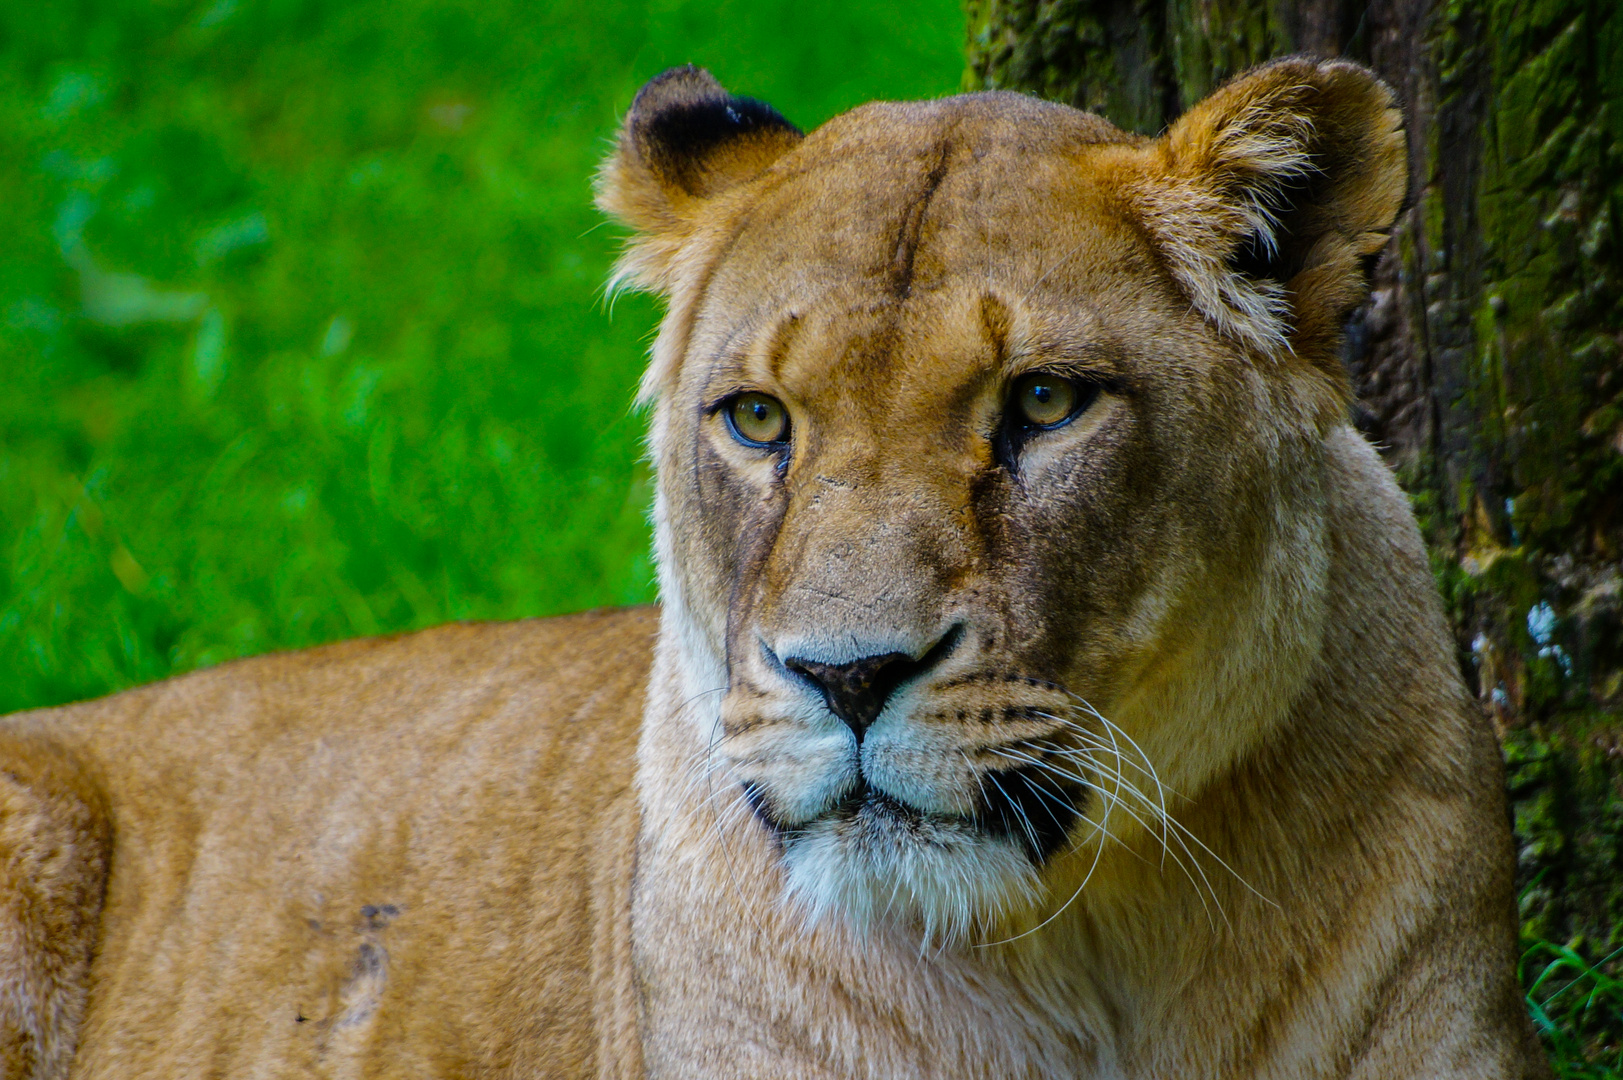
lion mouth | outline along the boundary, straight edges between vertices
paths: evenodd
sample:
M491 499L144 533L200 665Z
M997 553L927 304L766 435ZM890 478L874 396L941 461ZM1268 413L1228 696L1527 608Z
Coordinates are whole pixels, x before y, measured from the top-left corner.
M741 784L743 793L758 820L782 840L791 840L816 824L826 822L847 822L899 829L905 832L920 833L924 822L928 819L944 822L953 821L969 823L975 819L930 814L871 786L865 778L858 778L852 787L829 808L807 821L791 824L780 821L774 815L765 795L760 786L749 780Z
M928 815L923 811L873 787L865 780L859 780L854 789L831 811L831 816L847 818L860 826L901 831L923 839L923 827L927 817L933 817L939 821L962 820L938 815Z
M752 782L743 783L743 793L756 817L766 826L782 847L816 829L833 828L852 841L869 843L939 845L944 834L958 839L966 832L1010 841L1023 850L1034 865L1040 866L1065 844L1074 823L1082 817L1082 793L1061 785L1036 768L1023 768L997 774L986 787L982 806L972 815L947 815L927 812L879 789L860 777L833 806L808 821L792 824L777 821L761 788Z

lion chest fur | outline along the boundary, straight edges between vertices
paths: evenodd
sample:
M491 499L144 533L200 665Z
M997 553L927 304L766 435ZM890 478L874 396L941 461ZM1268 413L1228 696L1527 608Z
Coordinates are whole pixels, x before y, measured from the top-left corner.
M808 134L693 68L666 73L639 93L601 180L600 203L635 230L619 274L669 302L643 388L651 410L662 609L436 632L240 663L88 705L11 720L0 886L0 1042L12 1076L251 1074L689 1077L1346 1077L1542 1075L1514 981L1510 851L1495 743L1464 693L1412 514L1376 454L1348 424L1338 335L1404 197L1404 135L1391 92L1356 65L1290 59L1238 78L1153 141L1072 110L1006 94L862 107Z

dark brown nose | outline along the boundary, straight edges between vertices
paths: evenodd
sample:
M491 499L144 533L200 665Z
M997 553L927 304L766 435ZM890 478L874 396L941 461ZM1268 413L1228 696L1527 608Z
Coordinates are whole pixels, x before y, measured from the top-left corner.
M903 683L924 673L947 655L962 634L956 626L922 657L917 659L901 652L872 655L845 664L831 664L795 657L784 659L784 666L812 683L821 691L830 710L851 728L860 744L867 729L880 714L892 693Z

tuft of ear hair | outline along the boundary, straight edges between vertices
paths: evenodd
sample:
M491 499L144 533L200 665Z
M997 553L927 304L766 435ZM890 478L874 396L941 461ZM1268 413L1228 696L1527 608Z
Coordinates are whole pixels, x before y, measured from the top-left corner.
M1407 194L1407 161L1403 118L1392 91L1370 71L1353 63L1292 57L1245 72L1192 108L1148 148L1154 165L1128 195L1176 279L1198 311L1221 332L1263 354L1276 357L1295 352L1321 362L1332 361L1344 318L1368 295L1367 263L1382 249Z
M691 64L669 70L651 80L638 92L624 121L615 148L600 170L596 188L596 205L636 231L610 282L611 291L624 283L668 293L672 265L707 202L759 174L802 139L802 133L768 104L728 93L710 73Z

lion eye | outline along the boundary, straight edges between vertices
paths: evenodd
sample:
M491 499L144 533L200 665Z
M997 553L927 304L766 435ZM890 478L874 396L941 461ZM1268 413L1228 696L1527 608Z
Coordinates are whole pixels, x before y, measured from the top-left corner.
M756 447L770 446L784 442L788 436L789 420L786 409L779 400L764 394L752 392L738 395L727 404L724 411L729 428L734 437L744 444Z
M1091 395L1084 393L1071 380L1047 374L1038 373L1024 376L1015 383L1013 390L1013 403L1026 424L1039 428L1053 428L1067 421L1091 401Z

